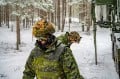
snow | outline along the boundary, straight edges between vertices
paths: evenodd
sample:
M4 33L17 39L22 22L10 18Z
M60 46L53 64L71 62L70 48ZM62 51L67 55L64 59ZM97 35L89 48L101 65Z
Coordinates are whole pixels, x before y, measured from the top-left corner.
M79 44L75 43L71 45L71 48L73 52L73 56L74 55L78 65L80 72L84 77L86 79L119 79L117 72L116 72L114 63L112 59L112 51L110 35L110 29L104 29L98 28L97 33L97 47L98 51L97 52L98 59L98 63L99 64L95 65L95 60L94 45L93 34L91 30L90 32L91 34L89 35L85 32L78 31L78 27L81 27L79 26L74 26L76 27L71 27L72 30L76 28L76 29L80 34L82 37L82 38ZM11 29L9 29L5 26L2 27L0 27L0 32L1 36L0 37L0 79L22 79L23 72L24 68L24 66L29 55L31 50L33 49L35 41L35 39L34 37L32 41L32 38L31 29L23 30L21 30L21 41L20 50L14 50L16 49L15 44L16 46L16 36L15 31L11 32ZM56 32L55 34L56 36L62 34L61 32ZM74 23L77 25L79 24Z
M115 37L116 36L115 40L116 40L117 47L120 48L120 33L114 33Z
M80 43L81 44L73 44L71 47L72 51L73 49L73 54L74 54L76 59L78 63L81 74L86 78L84 79L119 79L117 74L115 70L114 63L112 59L112 51L111 53L112 48L110 35L110 29L99 29L97 32L97 49L98 49L97 53L97 57L98 65L95 65L95 57L93 41L93 35L88 36L81 33L82 37L83 37Z

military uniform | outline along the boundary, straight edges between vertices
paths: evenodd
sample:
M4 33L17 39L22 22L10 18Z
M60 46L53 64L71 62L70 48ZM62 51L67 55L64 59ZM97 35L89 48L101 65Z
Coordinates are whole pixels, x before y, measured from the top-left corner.
M51 35L55 38L52 38L52 43L46 47L42 46L41 42L38 40L36 41L35 48L32 50L30 55L26 63L24 72L23 73L23 79L34 79L36 77L38 79L84 79L80 74L78 68L78 67L70 49L70 48L67 47L57 40L55 36L53 35ZM36 34L35 30L34 33L35 34ZM39 35L38 33L37 35Z
M68 32L66 32L66 33L59 36L56 38L59 40L64 44L68 46L70 45L68 38Z
M69 47L71 47L69 46L73 43L70 41L73 41L79 43L81 38L78 32L74 31L70 32L71 33L66 32L66 33L59 36L56 38L59 40L64 44Z
M60 43L56 41L52 46L46 50L42 50L39 46L37 42L36 41L36 45L34 49L32 50L30 55L28 59L25 67L23 79L34 79L35 75L37 79L84 79L80 74L76 63L71 51L71 50ZM55 51L59 51L59 53L57 52ZM60 51L61 50L63 51Z

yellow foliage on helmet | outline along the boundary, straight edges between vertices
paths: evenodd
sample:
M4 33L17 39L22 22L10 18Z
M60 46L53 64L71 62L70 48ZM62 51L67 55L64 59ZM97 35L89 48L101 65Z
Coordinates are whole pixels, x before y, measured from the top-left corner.
M55 32L55 28L53 24L50 22L48 22L44 20L39 20L41 21L37 21L33 26L32 32L33 36L38 37L43 36L47 34L53 34Z
M70 41L74 41L79 43L81 38L78 32L74 31L73 31L69 33L69 39Z

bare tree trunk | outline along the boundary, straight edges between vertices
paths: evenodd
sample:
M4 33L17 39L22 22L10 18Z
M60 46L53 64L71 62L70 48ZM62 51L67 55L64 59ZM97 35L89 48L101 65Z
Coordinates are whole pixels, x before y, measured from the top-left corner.
M79 12L79 14L79 24L81 21L80 17L81 19L80 14Z
M60 0L58 0L57 11L57 22L58 30L60 30Z
M66 3L66 0L62 0L62 33L64 31L65 19L65 12L66 8L65 10L66 6L65 7Z
M82 31L84 32L85 29L83 28L85 27L83 22L82 24Z
M34 23L34 15L32 18L32 26Z
M40 10L38 8L38 18L40 15Z
M6 18L5 16L5 23L7 27L7 18L8 20L7 15L7 10L8 8L6 4L5 7L5 14ZM8 26L8 28L9 28L9 27Z
M6 24L8 27L9 29L9 5L7 3L6 8Z
M66 16L67 4L66 0L64 2L64 6L65 16L66 18Z
M48 13L48 19L51 23L51 15L50 14L52 13L48 12L47 15Z
M57 25L57 7L56 9L57 5L57 0L54 0L55 2L54 6L55 4L55 11L54 16L55 20L54 21L55 25Z
M9 5L9 12L10 13L13 13L12 12L12 7L13 6ZM10 17L10 14L9 15L9 21L13 22L11 21L13 21L13 16L11 15ZM13 32L13 24L11 24L11 28ZM10 25L10 22L9 23Z
M16 16L16 36L17 40L16 45L16 49L19 50L19 44L21 43L20 40L20 23L19 16ZM18 6L16 6L16 10L18 10Z
M19 20L19 16L16 16L16 27L17 39L17 44L16 42L17 48L15 49L19 50L20 38L20 29Z
M1 23L2 25L4 19L3 16L3 11L4 13L3 8L3 6L1 6Z
M23 28L25 28L25 19L23 19Z
M73 6L69 5L69 30L70 32L70 27L71 25L70 26L71 22L71 17L72 11L72 7ZM71 3L71 0L70 1Z
M90 35L90 27L92 24L91 17L90 13L91 15L91 3L89 2L87 2L87 10L88 8L87 12L87 16L86 20L87 26L87 31Z
M26 18L26 28L30 27L29 26L29 20L30 19Z
M4 16L4 18L3 16L4 20L4 25L6 22L6 6L3 7L4 14L3 12Z
M32 16L32 26L34 23L34 7L32 7L33 14L32 12L33 15Z
M54 23L54 15L55 14L51 13L51 22Z
M91 11L93 23L93 27L94 31L93 29L94 37L94 42L95 54L95 64L97 65L98 64L97 57L97 49L96 36L96 29L97 29L95 24L96 20L95 13L95 3L92 3L92 7L91 5L92 9L91 7L92 10ZM94 0L91 1L94 2Z
M2 12L1 8L2 8L0 4L0 26L1 28L2 19L1 14L2 16Z

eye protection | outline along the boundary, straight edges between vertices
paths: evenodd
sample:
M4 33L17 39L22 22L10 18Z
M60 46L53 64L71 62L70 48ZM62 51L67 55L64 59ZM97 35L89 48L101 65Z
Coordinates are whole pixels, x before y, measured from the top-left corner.
M38 40L41 41L47 41L47 37L39 37Z

